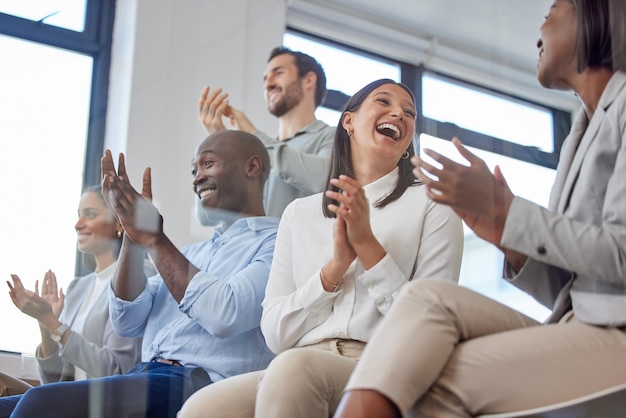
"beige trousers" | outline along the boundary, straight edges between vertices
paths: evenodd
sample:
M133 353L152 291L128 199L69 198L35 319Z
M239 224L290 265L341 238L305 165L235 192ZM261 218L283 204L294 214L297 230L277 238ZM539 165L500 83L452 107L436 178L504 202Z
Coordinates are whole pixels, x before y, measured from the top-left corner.
M24 393L33 386L22 380L2 372L0 372L0 396L6 396L19 395Z
M467 417L490 413L503 413L542 406L566 400L626 382L626 333L621 329L592 326L578 322L570 315L558 324L543 325L503 305L465 288L443 281L421 279L407 284L375 332L345 389L372 389L384 394L397 404L405 417Z
M178 414L178 418L206 417L217 418L221 417L226 418L258 417L265 418L292 417L313 417L326 418L332 416L340 400L344 387L362 352L365 344L357 341L334 339L330 339L310 346L292 349L278 355L264 371L254 372L232 377L209 385L196 392L187 400Z

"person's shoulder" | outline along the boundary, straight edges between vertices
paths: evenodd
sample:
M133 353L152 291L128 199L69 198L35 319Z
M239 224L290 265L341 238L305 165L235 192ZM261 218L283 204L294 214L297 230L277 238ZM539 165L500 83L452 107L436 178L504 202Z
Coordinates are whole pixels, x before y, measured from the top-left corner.
M318 193L303 197L297 198L290 202L286 207L281 218L292 218L296 217L301 218L310 218L322 214L322 206L323 192Z
M276 230L278 226L280 219L276 217L270 216L258 216L254 217L249 217L245 218L248 228L257 232Z

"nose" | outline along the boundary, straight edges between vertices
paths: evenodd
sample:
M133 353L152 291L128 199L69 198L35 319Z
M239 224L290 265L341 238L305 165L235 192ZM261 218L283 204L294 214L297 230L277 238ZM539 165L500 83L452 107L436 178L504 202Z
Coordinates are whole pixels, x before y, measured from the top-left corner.
M75 229L76 231L80 231L83 227L83 220L80 216L75 224Z
M404 110L402 106L398 104L399 105L393 105L391 108L391 116L395 117L401 120L401 122L404 118Z
M538 49L541 49L542 47L542 39L540 38L538 39L536 44Z
M269 88L273 87L274 83L273 78L274 78L272 74L269 74L264 80L263 85L265 91L266 89L266 92Z
M205 178L204 174L201 169L198 169L193 177L193 182L194 190L204 179Z

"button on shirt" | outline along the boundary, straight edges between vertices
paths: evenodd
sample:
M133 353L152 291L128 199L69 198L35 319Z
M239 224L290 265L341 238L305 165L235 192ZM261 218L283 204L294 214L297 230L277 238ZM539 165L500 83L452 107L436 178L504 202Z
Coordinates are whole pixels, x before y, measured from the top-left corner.
M425 187L420 185L410 186L399 199L382 208L372 207L378 200L391 192L397 183L398 168L363 188L370 203L370 223L374 234L387 253L377 264L366 272L356 259L343 276L343 286L336 292L326 292L321 284L320 270L333 255L333 230L335 219L325 218L322 213L322 193L296 200L286 208L280 223L273 263L263 306L262 329L268 345L273 352L278 353L290 348L313 344L328 338L343 338L367 342L373 330L389 309L399 290L411 278L418 279L424 277L458 281L463 244L462 224L457 215L447 206L437 204L427 197Z
M261 305L269 273L274 247L278 219L270 217L250 217L239 219L222 233L216 231L212 239L186 247L180 252L194 265L201 270L192 279L179 305L171 295L159 274L149 278L145 290L133 301L127 301L117 298L109 286L109 295L112 321L116 331L125 336L143 336L142 361L146 362L158 357L175 360L188 367L200 367L206 370L214 382L229 376L265 368L273 356L267 347L260 329Z

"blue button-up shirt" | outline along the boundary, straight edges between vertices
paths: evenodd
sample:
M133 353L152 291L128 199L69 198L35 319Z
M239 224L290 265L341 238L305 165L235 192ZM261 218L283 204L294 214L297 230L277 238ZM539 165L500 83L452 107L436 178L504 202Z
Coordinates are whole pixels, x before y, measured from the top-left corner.
M109 289L110 313L114 329L122 336L143 336L142 361L150 361L156 357L176 360L188 367L200 367L206 370L214 382L238 374L265 368L274 355L267 347L260 329L261 307L270 270L279 219L270 217L249 217L238 220L221 234L216 231L212 239L186 247L180 252L194 265L201 270L192 279L180 304L175 301L159 274L149 278L145 290L133 301L126 301L116 297L111 287Z

